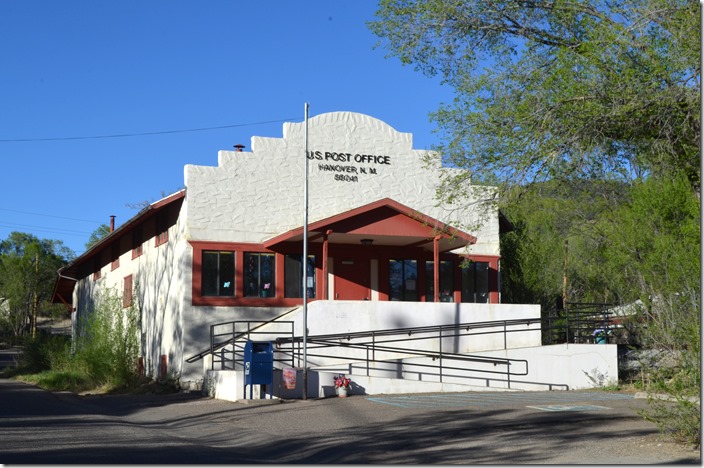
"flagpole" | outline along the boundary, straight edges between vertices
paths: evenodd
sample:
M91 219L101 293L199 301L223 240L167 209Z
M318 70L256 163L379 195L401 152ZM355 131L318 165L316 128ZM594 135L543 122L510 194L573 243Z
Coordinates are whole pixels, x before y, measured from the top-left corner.
M302 281L303 301L303 400L307 400L308 380L307 372L308 368L307 357L307 337L308 331L307 318L308 290L307 284L308 280L307 268L308 246L308 118L309 104L305 103L304 108L305 134L304 141L305 150L304 157L305 162L304 191L304 214L303 237L303 255L302 259L303 277Z

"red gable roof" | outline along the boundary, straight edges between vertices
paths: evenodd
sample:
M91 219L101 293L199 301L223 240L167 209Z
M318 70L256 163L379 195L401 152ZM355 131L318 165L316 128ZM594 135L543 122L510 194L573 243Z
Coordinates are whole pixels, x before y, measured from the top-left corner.
M433 238L440 236L440 252L452 250L477 242L475 237L406 206L389 198L385 198L380 200L310 224L308 228L309 241L319 241L325 232L330 232L329 237L330 242L341 244L359 244L362 239L371 239L375 245L387 245L424 248L433 251ZM264 246L275 251L275 245L287 242L303 242L303 226L264 241Z

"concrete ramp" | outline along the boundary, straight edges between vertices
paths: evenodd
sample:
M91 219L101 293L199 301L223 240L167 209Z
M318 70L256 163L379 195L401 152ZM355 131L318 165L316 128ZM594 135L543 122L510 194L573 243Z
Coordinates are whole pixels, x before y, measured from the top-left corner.
M491 358L502 357L516 359L516 363L525 362L524 368L516 372L526 375L504 377L488 369L467 371L457 370L431 374L425 366L433 363L432 359L401 359L392 366L374 366L367 369L365 365L358 363L309 369L307 398L331 397L337 395L333 382L334 375L345 374L352 382L349 395L380 395L449 392L492 391L532 391L589 389L612 384L618 380L617 345L564 344L479 353ZM245 398L242 371L209 371L206 387L211 397L234 401ZM265 391L267 398L297 399L303 397L303 371L297 368L295 389L287 389L283 386L281 369L275 369L274 374L274 384ZM259 388L255 388L254 398L263 398Z

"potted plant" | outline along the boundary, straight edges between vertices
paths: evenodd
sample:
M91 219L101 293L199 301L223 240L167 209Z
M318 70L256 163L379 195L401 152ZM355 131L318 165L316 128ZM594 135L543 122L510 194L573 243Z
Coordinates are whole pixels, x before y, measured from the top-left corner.
M343 375L341 374L333 378L335 387L338 393L338 397L345 398L348 393L351 380Z

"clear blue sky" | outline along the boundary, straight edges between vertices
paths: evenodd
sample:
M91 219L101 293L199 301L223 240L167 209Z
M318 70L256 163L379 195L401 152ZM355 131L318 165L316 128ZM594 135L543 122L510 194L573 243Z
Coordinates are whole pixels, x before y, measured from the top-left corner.
M114 214L118 227L138 212L126 205L155 200L182 187L184 164L217 165L217 150L230 150L238 142L249 147L252 136L282 137L282 120L303 121L304 103L310 103L310 116L333 111L355 111L383 120L399 131L414 133L414 148L429 148L438 142L427 114L453 98L450 89L375 49L376 37L370 33L365 23L375 18L376 2L362 0L248 1L25 0L0 2L0 234L2 241L13 231L29 232L40 238L61 240L79 255L92 232ZM175 131L234 125L241 126L215 130L110 138L73 138Z

